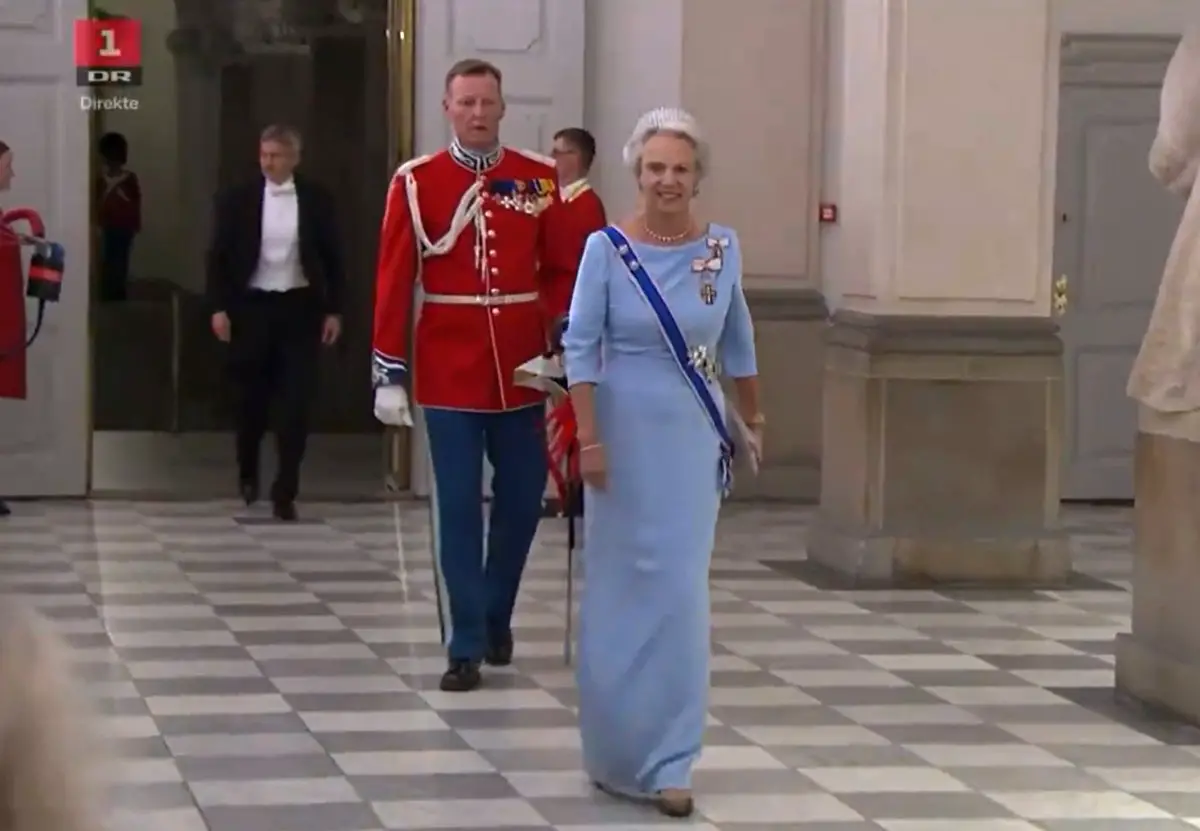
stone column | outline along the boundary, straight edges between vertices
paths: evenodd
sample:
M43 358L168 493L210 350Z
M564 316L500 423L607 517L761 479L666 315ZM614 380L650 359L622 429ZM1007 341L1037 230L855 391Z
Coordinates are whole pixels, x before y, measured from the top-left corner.
M1061 346L1050 310L1057 50L1050 40L1050 0L860 0L831 4L824 197L839 206L838 224L827 226L821 242L823 288L835 313L827 332L823 392L820 512L809 539L809 560L849 583L975 582L1052 585L1065 581L1071 568L1067 542L1057 529L1062 405Z

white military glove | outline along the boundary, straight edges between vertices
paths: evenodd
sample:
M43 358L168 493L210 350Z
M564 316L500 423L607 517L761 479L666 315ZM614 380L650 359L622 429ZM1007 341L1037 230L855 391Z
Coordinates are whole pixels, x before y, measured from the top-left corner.
M396 427L413 427L413 422L407 392L401 385L378 387L375 392L374 403L374 414L378 421L386 425Z

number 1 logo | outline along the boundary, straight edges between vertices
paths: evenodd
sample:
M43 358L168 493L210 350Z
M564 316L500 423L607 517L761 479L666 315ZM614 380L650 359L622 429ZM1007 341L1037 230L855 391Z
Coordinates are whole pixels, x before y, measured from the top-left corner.
M99 31L101 46L97 53L98 57L105 58L119 58L123 55L122 51L117 45L117 35L116 30L110 27Z
M98 20L76 20L74 26L74 58L78 86L86 87L107 86L138 86L142 84L141 28L140 21L125 18Z

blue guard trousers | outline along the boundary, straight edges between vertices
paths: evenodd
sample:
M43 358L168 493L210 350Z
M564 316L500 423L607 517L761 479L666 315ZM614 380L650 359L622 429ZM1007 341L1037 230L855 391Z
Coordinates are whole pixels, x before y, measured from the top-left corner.
M453 660L482 660L489 643L511 635L511 621L523 572L541 517L548 472L543 405L502 412L478 412L428 408L424 410L432 467L431 495L432 539L448 657ZM482 502L484 457L493 469L491 508L485 542Z

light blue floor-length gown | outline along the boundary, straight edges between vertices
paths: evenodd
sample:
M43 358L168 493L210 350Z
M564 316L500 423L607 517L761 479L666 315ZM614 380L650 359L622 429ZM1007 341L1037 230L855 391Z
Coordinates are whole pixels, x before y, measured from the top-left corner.
M588 775L599 785L634 796L671 788L690 788L691 770L700 753L706 721L710 635L708 574L721 498L719 438L671 355L656 319L609 239L597 232L587 242L572 301L564 344L566 370L571 383L595 383L597 429L607 457L607 484L603 490L588 488L585 497L584 582L581 603L577 675L584 760ZM729 377L757 375L752 323L741 286L741 256L733 230L712 224L702 239L676 246L633 243L634 251L668 304L690 348L705 347ZM710 384L715 399L724 404L718 384Z

